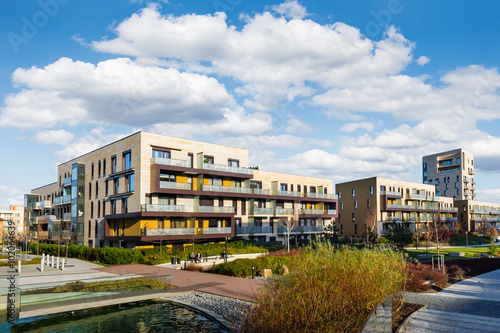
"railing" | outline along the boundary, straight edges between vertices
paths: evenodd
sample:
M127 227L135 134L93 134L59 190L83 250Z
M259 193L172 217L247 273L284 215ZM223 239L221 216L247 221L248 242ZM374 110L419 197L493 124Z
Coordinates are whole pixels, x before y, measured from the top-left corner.
M324 193L317 193L309 192L308 194L307 192L307 197L311 198L315 198L332 199L338 199L337 195L330 194Z
M294 209L292 208L284 208L276 207L276 215L294 215Z
M151 163L153 164L157 164L174 166L185 167L187 166L187 162L184 160L172 159L168 158L156 157L152 157L151 159Z
M458 221L458 218L456 217L445 217L440 219L444 220L446 222L454 222Z
M39 202L39 206L42 208L51 208L52 206L52 202L48 200L43 201Z
M197 235L198 233L199 235L201 230L201 234L229 234L231 233L231 227L214 227L210 228L197 228Z
M269 195L271 194L271 191L268 189L252 188L251 191L252 194Z
M474 208L473 206L472 211L472 213L486 213L486 210L484 209Z
M426 195L425 194L411 193L409 195L410 198L415 199L426 199Z
M142 236L168 236L189 235L194 235L195 233L195 228L146 228L142 229Z
M308 225L310 226L295 226L291 231L291 233L304 233L319 232L323 232L324 228L324 226L314 226ZM278 233L280 234L287 233L287 228L279 224L278 229Z
M247 174L252 175L253 173L253 169L245 168L241 167L229 166L216 164L212 164L204 163L203 165L203 169L208 170L236 173Z
M185 206L183 205L178 205L158 204L142 204L141 207L141 211L144 212L185 212Z
M71 175L70 177L66 177L63 182L63 186L70 185L71 183Z
M458 212L458 208L456 207L441 207L440 210L442 211L457 212Z
M71 220L71 213L63 213L63 220Z
M273 232L271 226L254 226L254 234L269 234Z
M55 199L54 197L53 203L54 205L58 205L62 204L62 197L56 197Z
M402 208L407 209L415 209L417 208L413 205L409 205L406 204L402 205Z
M64 195L62 201L63 204L70 203L71 201L71 194L66 194L68 195Z
M273 215L273 208L266 208L258 207L254 207L254 215Z
M318 214L322 214L324 213L322 209L301 209L300 212L301 215L309 215Z
M190 183L168 182L170 181L160 181L160 188L169 189L189 190L193 189L192 188L192 184Z
M208 213L234 213L234 207L216 206L199 206L199 212Z
M330 215L335 215L337 214L337 210L327 209L326 211L325 209L325 214Z
M238 227L237 226L236 231L238 235L243 234L249 234L249 227Z
M286 196L301 197L301 192L289 191L278 190L278 195L282 196Z
M402 205L400 204L393 204L387 203L387 208L397 209L401 209L402 207Z
M402 222L402 218L400 217L390 217L386 218L385 222L387 223L391 223Z
M240 193L249 194L251 193L250 188L246 187L235 187L231 186L211 185L203 185L202 188L203 191L223 192L230 193Z
M402 193L401 192L389 191L381 191L380 194L383 195L399 196L402 196Z

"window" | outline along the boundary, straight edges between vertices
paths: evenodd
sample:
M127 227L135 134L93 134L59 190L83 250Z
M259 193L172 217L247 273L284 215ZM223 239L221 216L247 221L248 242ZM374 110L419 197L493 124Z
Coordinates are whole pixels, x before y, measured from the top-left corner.
M355 222L355 214L353 211L352 216L352 222Z
M204 158L204 163L209 164L214 164L214 157L212 156L205 155Z
M354 224L354 233L357 234L357 224Z
M90 215L92 219L94 214L94 212L93 214L94 210L94 204L95 203L91 202L90 209Z
M124 197L123 199L122 197L122 212L123 214L128 213L128 197Z
M338 191L338 199L342 198L341 197L341 191Z
M239 167L239 160L237 160L229 159L228 162L228 166L237 167Z
M447 191L445 189L444 193L444 196L447 196Z
M187 159L188 165L186 165L190 168L194 167L193 166L193 155L192 153L188 153L188 161Z
M110 201L111 207L111 214L116 214L116 201L117 200L113 199ZM117 223L116 221L115 223Z
M95 238L98 238L98 221L95 221Z
M343 210L343 203L341 200L340 205L340 210Z
M456 159L456 163L459 164L461 163L461 158L460 157Z
M131 151L126 151L128 152L124 152L122 156L123 156L123 170L127 170L131 168Z
M341 223L340 228L340 233L343 234L343 226Z
M103 199L102 206L102 213L103 217L105 216L106 212L106 203Z
M108 180L105 180L105 196L108 196Z
M112 174L117 172L116 156L112 156L111 159L111 168L112 168L111 172Z
M460 189L457 189L457 195L460 195Z
M301 192L301 185L297 185L297 192Z
M96 181L95 184L95 198L99 197L98 196L98 181Z
M126 192L130 192L134 191L134 173L129 174L125 175L125 184Z
M89 192L88 199L91 200L91 192L92 186L91 188L92 183L90 181L89 184Z
M355 200L354 203L354 209L357 209L357 200Z
M316 193L316 187L314 186L310 186L310 193Z
M372 195L373 195L373 186L370 186L370 189L369 194Z
M455 188L458 188L458 184L459 183L455 182Z
M241 213L242 215L246 215L246 201L244 198L241 202Z
M280 184L280 190L283 191L287 191L287 184Z
M352 189L352 197L355 197L355 189Z
M457 182L460 181L460 177L458 174L456 177Z
M449 188L449 184L447 182L446 187L447 190Z
M106 176L106 159L103 159L103 176Z
M160 181L163 182L174 182L176 181L176 177L175 174L173 174L167 173L162 171L160 173Z
M171 153L169 150L157 149L153 149L152 152L152 157L168 158L169 160L171 157Z
M98 178L102 177L101 176L101 160L99 160L98 163Z
M158 204L161 205L175 205L176 203L176 197L174 196L169 196L160 194L158 198Z
M97 204L97 216L99 219L101 212L101 201L98 201Z
M119 177L114 177L113 181L114 183L114 194L118 194L120 193L119 188Z
M92 163L91 166L91 178L93 181L94 177L94 163Z
M371 208L371 204L370 199L367 199L367 208L370 209Z

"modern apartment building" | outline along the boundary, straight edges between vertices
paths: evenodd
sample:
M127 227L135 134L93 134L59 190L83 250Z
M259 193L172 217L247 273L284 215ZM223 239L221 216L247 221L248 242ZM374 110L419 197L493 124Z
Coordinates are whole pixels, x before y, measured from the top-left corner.
M339 202L339 210L337 223L341 236L362 237L367 220L372 216L376 220L378 236L385 235L393 222L403 223L413 230L417 229L423 230L427 224L435 220L443 221L448 227L453 228L457 220L457 209L453 205L453 199L436 195L434 185L416 183L379 177L374 177L336 184L336 191Z
M21 205L10 205L8 210L0 210L0 220L3 226L1 233L2 245L8 242L4 239L8 234L9 221L14 222L15 228L16 237L20 240L24 238L24 207Z
M453 198L457 200L473 200L476 196L475 191L474 170L474 159L472 154L462 149L458 149L430 155L423 156L422 160L423 164L423 184L434 184L437 195Z
M454 204L458 211L458 219L464 231L481 233L486 228L494 227L495 228L500 229L500 204L489 203L470 200L456 200Z
M109 245L114 246L131 247L155 244L176 244L225 240L225 237L255 239L262 241L284 240L284 231L280 224L282 219L296 219L300 222L293 232L298 238L311 239L337 217L337 199L333 192L333 182L328 179L269 172L248 168L248 150L143 132L138 132L129 136L59 165L56 182L34 189L25 196L26 219L31 239L47 242L62 242L70 240L93 247Z

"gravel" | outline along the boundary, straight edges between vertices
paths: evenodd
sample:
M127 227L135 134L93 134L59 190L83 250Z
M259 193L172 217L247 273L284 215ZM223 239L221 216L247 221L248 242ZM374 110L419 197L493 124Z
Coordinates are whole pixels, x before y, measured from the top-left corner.
M237 327L241 327L243 319L245 313L251 310L253 303L244 301L237 299L197 292L191 292L180 295L170 296L169 299L181 301L193 305L195 305L213 312Z

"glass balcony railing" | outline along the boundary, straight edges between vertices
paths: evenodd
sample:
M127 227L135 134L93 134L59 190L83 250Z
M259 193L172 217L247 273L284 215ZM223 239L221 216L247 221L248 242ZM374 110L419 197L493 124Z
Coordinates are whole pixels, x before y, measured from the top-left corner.
M249 194L251 193L251 189L247 187L235 187L231 186L211 185L203 185L202 188L203 191L219 192L234 193L240 193Z
M402 195L402 193L401 192L389 191L381 191L380 194L383 195L397 196L401 197Z
M213 227L209 228L197 228L197 234L230 234L231 232L231 227Z
M64 179L63 186L65 186L70 185L71 183L71 177L67 177Z
M301 197L301 192L290 191L278 190L278 192L277 194L281 196L286 196Z
M151 159L151 163L154 164L166 165L183 167L187 167L187 162L184 160L174 159L158 157L152 157Z
M269 195L271 194L271 191L267 189L253 188L252 187L251 192L252 194Z
M71 194L66 194L68 195L64 195L62 201L63 204L70 203L71 201Z
M337 214L337 210L327 209L329 210L325 210L325 214L330 215L335 215Z
M208 213L234 213L234 207L214 206L199 206L199 212Z
M238 235L245 234L249 234L249 227L237 227L236 231Z
M273 208L269 208L255 207L254 210L254 215L273 215L274 211L273 213L274 209Z
M409 197L412 199L426 199L426 195L425 194L411 193L410 192Z
M250 175L253 174L253 169L246 168L240 167L230 166L215 164L204 163L203 165L203 169L208 170L218 171L235 173L246 174Z
M402 205L400 204L395 204L387 203L387 208L396 209L401 209L402 207Z
M195 233L195 228L145 228L143 229L142 230L142 235L145 236L169 236L190 235L194 235Z
M321 209L301 209L300 212L300 214L305 215L310 215L323 214L323 210Z
M64 198L60 197L55 197L57 198L54 198L53 204L55 205L59 205L62 204L62 199Z
M187 190L191 190L192 188L192 184L190 183L168 182L170 181L160 181L160 188L167 189L172 189Z
M63 220L71 220L71 213L63 213Z
M317 193L309 192L308 194L307 192L307 197L312 198L330 199L338 199L337 195L322 193Z
M254 226L254 234L271 234L273 231L271 226Z
M158 204L144 204L142 205L141 206L141 211L146 212L185 212L185 206L183 205L178 205Z
M294 215L294 209L292 208L284 208L276 207L276 215Z

